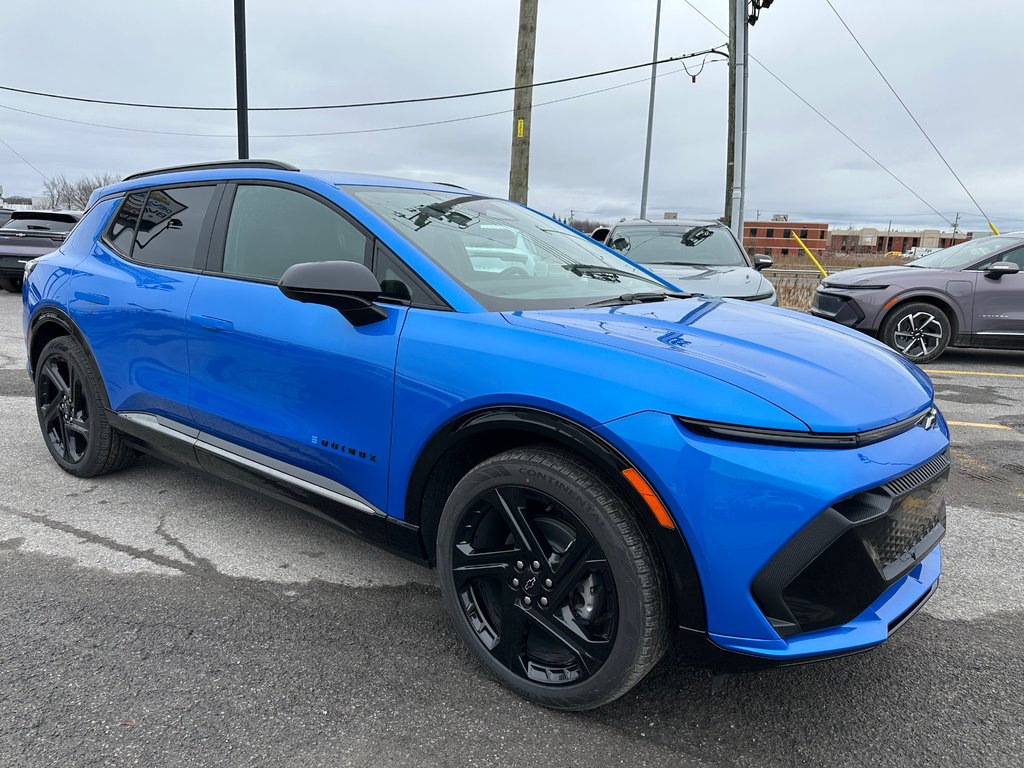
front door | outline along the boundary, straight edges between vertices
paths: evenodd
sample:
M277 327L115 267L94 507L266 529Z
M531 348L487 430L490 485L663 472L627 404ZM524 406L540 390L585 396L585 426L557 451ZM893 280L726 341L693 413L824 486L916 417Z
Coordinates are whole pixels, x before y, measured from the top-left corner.
M997 278L987 276L983 270L977 277L974 306L975 314L974 330L976 343L985 346L1024 348L1024 246L999 255L997 260L1015 263L1022 268L1022 273L1003 275Z
M402 306L388 306L386 320L355 328L333 308L287 299L274 283L294 263L342 259L368 264L374 239L337 209L303 191L269 184L241 184L226 191L223 209L229 212L221 250L215 242L213 264L197 281L187 313L189 363L191 368L190 405L204 441L287 476L290 482L339 494L378 512L386 510L387 466L390 449L393 390L398 340L407 310Z

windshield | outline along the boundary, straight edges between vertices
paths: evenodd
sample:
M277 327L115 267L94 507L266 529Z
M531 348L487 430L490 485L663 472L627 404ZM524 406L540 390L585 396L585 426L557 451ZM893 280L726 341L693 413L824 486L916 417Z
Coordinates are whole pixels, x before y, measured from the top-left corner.
M669 292L673 289L581 234L565 228L528 209L509 202L466 193L378 187L348 187L348 191L373 210L456 280L489 311L578 307L625 295Z
M992 236L969 240L954 246L940 250L908 263L908 266L915 267L943 269L960 269L980 261L999 250L1024 242L1024 239L1001 236Z
M607 242L609 246L641 264L673 264L707 266L749 266L744 254L729 231L723 227L712 225L685 226L677 225L662 226L656 225L614 227Z

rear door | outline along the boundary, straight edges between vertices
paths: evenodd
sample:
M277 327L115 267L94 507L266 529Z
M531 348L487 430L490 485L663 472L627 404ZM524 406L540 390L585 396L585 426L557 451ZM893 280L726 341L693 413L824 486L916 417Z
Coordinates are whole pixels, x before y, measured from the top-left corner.
M90 342L114 411L146 412L192 423L188 402L188 364L185 329L185 312L206 254L221 186L206 183L143 190L126 195L106 231L77 269L69 285L69 308L71 316Z
M1000 254L995 260L1016 263L1023 271L1016 274L1004 275L997 278L987 276L983 270L977 276L974 307L975 315L974 331L976 343L986 346L1015 347L1024 348L1024 246Z
M386 509L386 484L397 346L408 307L388 305L386 320L355 328L334 308L287 299L275 284L286 268L296 263L343 259L371 265L375 238L335 205L304 190L277 184L240 182L225 194L208 272L199 277L188 310L188 350L191 373L190 405L204 442L214 446L199 458L213 471L223 471L223 461L246 462L284 482L354 501L355 508L379 512Z

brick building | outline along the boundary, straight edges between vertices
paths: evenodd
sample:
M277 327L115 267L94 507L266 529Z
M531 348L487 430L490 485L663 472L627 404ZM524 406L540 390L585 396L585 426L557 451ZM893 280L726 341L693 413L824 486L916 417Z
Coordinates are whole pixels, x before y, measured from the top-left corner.
M907 253L913 248L939 249L972 239L972 233L959 232L955 235L935 229L911 231L899 231L881 230L874 228L860 228L858 229L838 229L832 231L829 241L829 250L836 253L870 254L895 252L900 253Z
M745 222L743 240L745 248L749 254L764 254L775 257L798 253L802 253L796 241L791 237L791 233L795 232L816 257L823 256L828 247L828 225L824 223L808 222L791 222L782 220Z

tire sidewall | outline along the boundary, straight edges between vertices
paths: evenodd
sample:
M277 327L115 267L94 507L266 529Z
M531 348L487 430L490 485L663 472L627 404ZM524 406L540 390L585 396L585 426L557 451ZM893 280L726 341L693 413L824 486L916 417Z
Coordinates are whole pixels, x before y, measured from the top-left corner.
M619 688L636 663L644 618L642 601L635 597L641 581L622 536L601 509L599 502L587 489L580 487L560 472L538 462L526 460L512 460L498 464L484 465L471 471L454 489L443 510L437 538L437 560L443 600L460 636L488 673L525 697L542 704L572 709L574 699L582 709L593 700L600 700ZM617 629L612 652L597 673L580 682L566 685L542 685L516 675L491 656L471 628L460 603L451 574L452 560L452 545L458 522L467 506L480 495L494 488L507 485L519 485L541 491L563 504L577 516L604 552L614 581L618 615Z
M935 305L927 302L917 302L900 307L891 316L887 318L884 325L883 340L887 345L898 353L903 354L895 345L894 336L897 324L906 316L917 312L926 311L933 315L942 327L944 336L939 346L934 352L917 357L904 356L913 363L920 364L931 362L943 354L949 346L952 338L952 325L945 312Z

